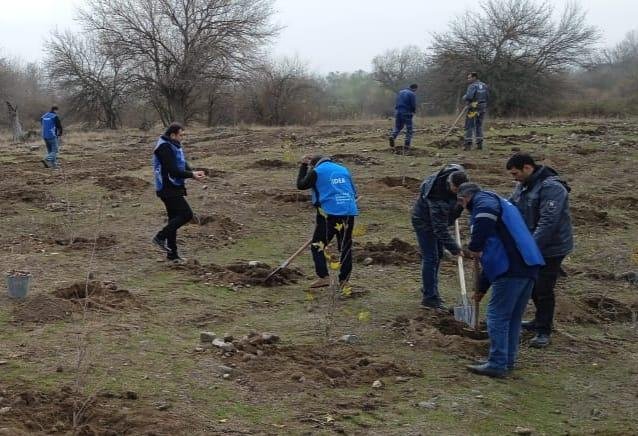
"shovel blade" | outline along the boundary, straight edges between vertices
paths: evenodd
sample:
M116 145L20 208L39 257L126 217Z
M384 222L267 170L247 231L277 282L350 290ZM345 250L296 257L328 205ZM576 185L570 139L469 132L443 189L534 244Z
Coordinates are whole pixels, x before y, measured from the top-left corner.
M459 306L454 306L454 317L456 321L462 322L466 324L471 327L474 327L475 321L476 313L473 306L469 305L463 305Z

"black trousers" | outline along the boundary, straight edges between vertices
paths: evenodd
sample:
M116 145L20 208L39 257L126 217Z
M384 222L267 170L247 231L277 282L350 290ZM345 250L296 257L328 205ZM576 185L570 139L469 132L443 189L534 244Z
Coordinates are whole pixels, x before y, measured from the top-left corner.
M536 331L541 334L551 334L555 307L555 294L554 290L564 256L545 258L546 265L540 269L538 278L532 292L532 296L536 309L534 324Z
M339 280L344 281L348 280L352 270L352 235L354 224L354 216L337 216L329 215L326 217L317 212L316 220L316 224L313 236L313 245L311 245L311 250L316 270L316 274L320 277L327 277L329 273L324 250L315 243L322 242L324 247L337 235L338 249L340 253L340 265Z
M173 197L160 197L165 205L168 217L168 223L158 234L159 237L167 240L168 247L171 251L168 255L169 258L174 258L178 257L177 245L176 241L177 235L177 230L182 226L189 222L193 217L193 213L186 199L182 196L177 196Z

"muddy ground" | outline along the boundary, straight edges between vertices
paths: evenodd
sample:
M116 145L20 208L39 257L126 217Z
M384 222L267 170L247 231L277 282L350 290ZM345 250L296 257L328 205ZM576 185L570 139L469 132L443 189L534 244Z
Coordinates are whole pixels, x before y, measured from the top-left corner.
M168 265L149 240L165 221L165 211L153 191L149 159L155 136L141 131L81 132L71 126L61 153L61 171L45 171L32 147L40 143L7 145L0 159L0 230L1 270L29 270L32 275L27 300L17 302L0 292L0 434L225 434L510 434L528 429L534 434L638 434L638 317L638 203L633 172L638 156L638 128L633 120L488 120L485 151L461 151L457 131L443 141L449 120L417 120L414 148L407 156L386 146L387 120L282 128L190 128L183 143L191 165L210 175L204 183L189 182L188 199L195 213L194 221L180 230L179 241L187 265ZM556 328L550 349L543 351L528 348L529 334L523 336L519 365L507 380L492 380L468 374L463 366L485 356L489 343L474 338L453 318L419 309L420 257L408 215L422 179L449 161L465 164L473 180L505 195L514 187L503 165L514 151L527 150L562 173L570 185L577 249L563 264L567 275L558 281ZM308 251L277 276L266 282L267 275L309 238L315 219L309 193L295 190L297 160L308 153L327 153L350 168L361 196L354 246L354 269L349 292L308 289L315 272ZM445 259L441 266L441 291L450 305L458 302L459 290L454 259ZM230 351L199 343L201 331L213 332L234 346ZM277 343L255 341L255 332L276 332ZM463 238L469 232L462 217Z

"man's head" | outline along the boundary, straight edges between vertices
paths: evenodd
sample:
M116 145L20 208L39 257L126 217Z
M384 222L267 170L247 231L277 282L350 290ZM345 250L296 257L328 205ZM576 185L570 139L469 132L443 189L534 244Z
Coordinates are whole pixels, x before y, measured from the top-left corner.
M476 193L481 191L481 186L475 183L467 182L460 185L457 192L457 202L465 208L466 208L471 201L473 197Z
M467 81L470 83L472 83L478 80L478 74L475 72L470 72L467 76Z
M513 179L521 183L525 183L534 172L537 167L533 158L528 153L516 153L506 162L506 167L510 174L512 175Z
M409 89L413 90L411 91L416 91L418 88L418 84L414 83L409 86Z
M460 186L464 183L468 182L469 179L467 175L464 171L454 171L448 176L447 181L448 187L451 192L456 194L458 191Z
M53 113L57 112L58 108L59 109L57 105L53 105L51 108L50 112L54 112Z
M164 136L165 136L173 140L181 141L182 135L184 131L184 127L180 124L176 122L172 122L167 128L164 134Z

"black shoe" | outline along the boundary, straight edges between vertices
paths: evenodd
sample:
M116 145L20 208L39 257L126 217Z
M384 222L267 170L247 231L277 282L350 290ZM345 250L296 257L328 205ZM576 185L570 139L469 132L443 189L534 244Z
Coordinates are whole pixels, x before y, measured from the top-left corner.
M483 375L495 378L504 378L507 374L507 370L498 369L493 367L489 365L489 362L484 364L476 365L467 365L466 368L469 371L476 374Z
M544 334L538 333L535 337L530 340L529 346L535 348L546 348L550 343L550 336L546 334Z
M477 144L477 145L476 149L478 150L482 150L483 148L483 144Z
M422 308L430 310L434 310L441 313L453 313L453 308L445 306L442 301L439 301L434 303L426 302L422 302L420 306Z
M187 262L187 260L178 256L169 256L171 257L167 257L167 261L170 262L175 265L185 265Z
M476 365L484 365L488 363L488 360L484 359L480 359L476 361ZM509 372L513 371L515 367L513 366L508 366L507 368L507 372Z
M528 321L522 321L521 323L521 327L523 330L530 331L535 331L536 329L536 327L535 320L532 320Z
M51 167L46 159L42 159L41 161L43 164L45 168L51 168Z
M389 137L389 144L390 148L394 148L395 146L395 138L391 137Z
M161 238L161 237L157 235L152 238L152 243L156 245L158 248L164 252L169 253L171 250L168 248L167 243L167 239L165 238Z

